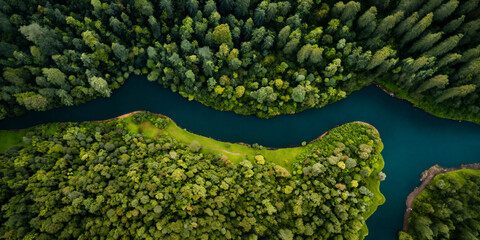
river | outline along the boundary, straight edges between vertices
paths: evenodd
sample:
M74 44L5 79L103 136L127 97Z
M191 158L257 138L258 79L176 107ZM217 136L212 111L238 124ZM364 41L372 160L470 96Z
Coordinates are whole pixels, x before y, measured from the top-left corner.
M374 125L379 131L385 147L382 153L385 160L384 171L388 177L381 184L380 190L386 196L386 202L366 221L370 232L366 239L371 240L384 240L397 239L397 232L401 229L406 197L416 186L420 185L419 179L420 173L436 163L447 168L469 163L480 162L480 126L470 123L437 118L413 106L409 103L390 96L375 86L370 86L351 94L348 98L320 109L313 109L292 115L281 115L268 120L250 116L243 116L232 113L214 110L194 101L190 101L156 83L148 82L145 77L135 76L126 81L123 87L114 91L110 99L101 98L79 106L61 108L44 112L32 112L23 116L0 121L0 129L19 129L43 123L71 121L104 120L137 110L145 110L169 116L180 126L191 132L223 141L234 142L257 143L269 147L284 147L300 145L303 140L309 142L335 126L354 121L363 121Z

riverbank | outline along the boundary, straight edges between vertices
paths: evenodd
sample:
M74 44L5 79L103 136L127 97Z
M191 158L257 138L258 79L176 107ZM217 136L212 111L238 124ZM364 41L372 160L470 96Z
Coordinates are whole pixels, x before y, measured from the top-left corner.
M283 148L268 148L258 149L252 148L249 144L220 141L209 137L205 137L194 133L189 132L178 126L174 120L165 115L154 113L149 113L155 116L167 119L170 121L167 132L188 145L193 141L198 141L205 151L217 154L221 153L226 155L234 162L240 162L249 155L261 154L267 159L271 160L293 172L293 164L297 156L304 151L305 146L299 144L291 147ZM0 147L1 153L8 149L12 145L17 145L22 143L21 133L26 129L20 129L15 133L8 131L2 131L0 135ZM359 121L336 126L308 143L312 144L328 135L329 132L335 129L345 127L350 124L363 124L375 130L379 134L377 129L370 124ZM116 117L102 120L93 120L87 122L94 123L104 123L122 119L126 119L132 115L147 112L145 111L133 111ZM157 133L153 125L142 126L149 129L141 129L143 127L135 126L129 120L126 125L130 124L131 130L135 132L142 131L149 131L152 137Z
M403 226L403 231L406 232L408 231L408 220L410 216L412 210L412 205L415 198L425 189L426 185L430 183L434 178L435 176L453 171L464 169L480 170L480 163L476 163L472 164L464 164L457 168L444 168L438 165L434 165L427 170L422 172L420 180L422 184L409 194L406 200L406 210L404 215Z
M414 107L420 109L425 112L434 116L440 118L448 119L456 121L467 121L475 123L480 125L480 118L469 116L464 116L457 112L445 112L444 113L442 109L438 109L433 105L422 102L408 95L406 91L398 87L391 83L384 82L380 82L377 80L372 83L373 84L382 90L386 93L395 98L409 102Z
M144 113L149 111L143 111L139 110L141 111L136 111L124 114L117 117L103 120L99 120L91 121L89 122L96 123L109 122L114 120L126 118L138 113ZM168 119L177 126L179 125L174 121L174 120L167 116L161 114L148 112L149 113L158 117L164 118ZM355 121L351 123L356 123L365 125L373 129L379 135L379 131L372 125L368 123L360 121ZM296 148L303 147L303 145L298 145L294 146L285 148L275 148L267 147L264 149L270 150L291 149ZM326 136L330 131L330 130L323 133L323 134L316 138L308 142L308 144L313 143ZM242 142L238 143L227 142L221 141L228 144L232 144L241 145L247 147L252 147L248 144ZM228 151L224 151L224 152L236 155L247 155L245 154L237 153L233 153ZM205 137L194 133L190 132L189 133L198 137ZM347 124L341 124L343 125L338 125L333 128L335 128L340 127ZM217 142L218 140L208 137L206 137ZM210 149L215 150L220 150L222 149L212 148Z

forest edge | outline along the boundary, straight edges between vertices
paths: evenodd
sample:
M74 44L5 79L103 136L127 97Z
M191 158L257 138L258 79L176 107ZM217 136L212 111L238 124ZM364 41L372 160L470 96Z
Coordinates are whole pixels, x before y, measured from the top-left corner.
M480 170L480 163L474 163L472 164L463 164L457 168L445 168L438 165L435 165L424 171L421 175L420 180L422 183L420 186L415 188L408 196L406 200L406 208L404 216L403 225L403 230L401 231L408 232L408 221L410 214L412 210L412 205L415 198L425 189L426 185L430 183L434 178L436 176L440 174L444 174L453 171L465 169Z

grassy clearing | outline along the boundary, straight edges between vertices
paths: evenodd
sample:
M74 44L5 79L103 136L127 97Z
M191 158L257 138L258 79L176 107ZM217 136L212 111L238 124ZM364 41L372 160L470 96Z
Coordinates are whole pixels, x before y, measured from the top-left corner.
M189 132L177 126L174 122L170 121L168 126L166 132L177 139L185 143L189 144L194 141L197 141L202 147L202 152L210 152L216 154L223 154L229 157L230 161L237 163L247 158L248 160L248 155L254 154L253 149L244 145L225 142L221 142L213 139L197 135Z
M170 119L166 129L164 130L158 129L149 122L145 122L140 124L136 124L132 121L131 116L123 119L129 132L134 133L143 133L146 137L153 138L159 134L164 134L169 135L186 144L189 144L196 140L202 147L201 151L205 153L222 154L227 156L233 163L238 163L245 159L254 160L255 155L263 155L265 159L286 168L291 171L293 166L293 164L298 155L304 151L304 147L277 149L272 150L268 149L259 150L240 144L219 141L206 137L191 133L181 128L172 121Z
M216 154L222 154L228 157L233 163L238 163L245 159L253 161L256 155L263 155L266 161L274 162L292 172L293 169L293 164L298 156L305 150L305 146L296 147L294 148L272 149L255 149L245 145L235 143L223 142L189 132L181 128L172 121L170 119L167 126L164 130L156 128L152 123L148 122L137 124L132 121L132 116L121 119L130 133L142 133L149 138L153 138L160 134L164 134L169 135L186 144L189 144L196 140L202 147L201 152Z
M23 143L24 130L18 131L17 131L0 130L0 153L3 153L11 147L17 145L21 146L25 143Z
M188 144L194 141L199 142L202 147L202 152L210 152L216 154L223 154L229 157L232 162L238 163L244 159L253 160L254 156L259 154L263 155L266 160L273 162L290 170L294 161L299 154L303 151L303 147L292 148L273 150L264 149L262 150L258 150L244 145L226 142L222 142L209 138L194 134L182 129L172 122L170 122L166 131L178 140L180 140Z

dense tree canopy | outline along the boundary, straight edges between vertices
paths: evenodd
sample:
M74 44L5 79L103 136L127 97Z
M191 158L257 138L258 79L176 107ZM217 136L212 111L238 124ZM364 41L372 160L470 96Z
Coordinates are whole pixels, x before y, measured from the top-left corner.
M52 1L46 0L16 1L0 0L0 22L1 26L0 63L2 67L0 79L0 118L20 114L27 110L45 110L54 107L81 103L99 96L108 97L113 89L119 88L131 74L147 74L150 81L155 81L190 99L194 99L214 108L267 117L323 106L346 97L349 93L375 81L415 103L439 115L474 120L480 119L479 70L480 19L478 0L461 1L455 0L340 1L286 0L263 1L241 0L193 0L183 1L161 0L143 0L139 1L113 0ZM424 83L439 75L448 76L448 82L426 88ZM413 68L405 65L410 60L424 59L429 58L428 63ZM27 105L20 95L34 96L40 103ZM460 94L451 94L474 84Z
M409 219L409 226L408 233L400 232L400 240L418 239L418 240L441 239L462 239L469 240L478 239L480 235L480 170L459 170L439 175L438 174L415 199L413 203L413 210Z
M383 199L378 190L383 160L379 153L383 147L377 132L369 126L359 123L347 124L331 130L326 136L301 148L294 161L288 165L280 164L285 159L270 159L261 155L261 150L250 149L254 154L234 162L219 151L215 152L201 145L199 141L183 142L168 130L174 123L166 119L143 113L123 119L102 123L63 123L42 125L21 131L23 140L0 154L0 237L8 239L129 239L135 238L154 239L237 239L241 238L292 239L299 237L315 239L361 239L366 233L365 221Z

